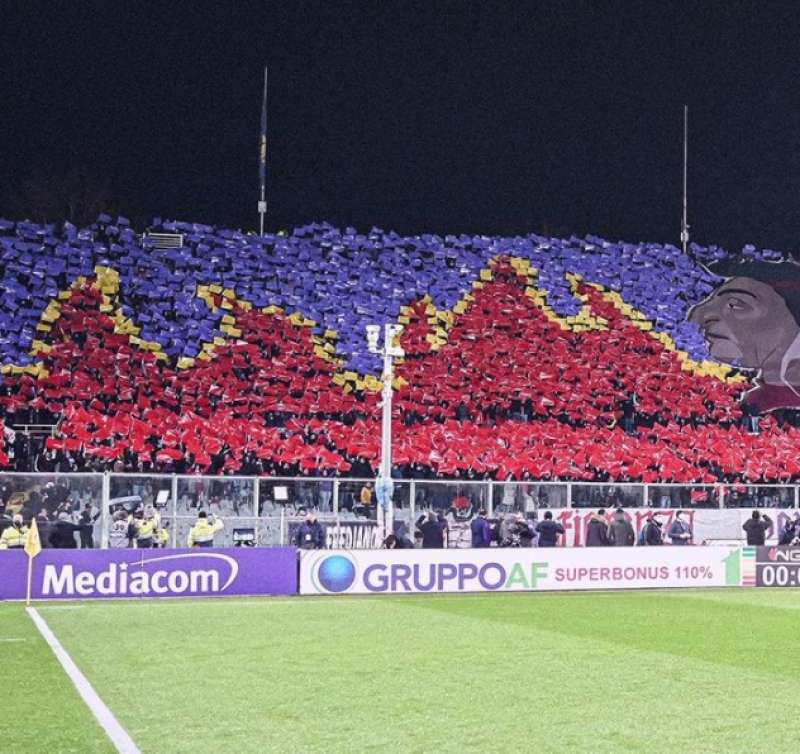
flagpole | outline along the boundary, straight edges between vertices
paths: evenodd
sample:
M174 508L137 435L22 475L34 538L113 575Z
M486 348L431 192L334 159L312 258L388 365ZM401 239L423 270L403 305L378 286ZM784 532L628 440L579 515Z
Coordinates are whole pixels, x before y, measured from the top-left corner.
M33 563L34 559L41 551L41 543L36 518L34 517L26 535L24 545L24 550L28 558L27 584L26 595L26 606L30 606L31 598L32 576Z
M28 559L27 580L26 599L26 606L30 606L31 600L32 573L33 562L34 558L29 556Z
M260 199L258 203L259 223L259 232L262 237L264 234L264 227L265 215L267 210L266 193L266 162L267 140L267 103L268 81L268 67L264 68L264 81L262 103L261 124L261 128L259 144L259 168L260 190Z

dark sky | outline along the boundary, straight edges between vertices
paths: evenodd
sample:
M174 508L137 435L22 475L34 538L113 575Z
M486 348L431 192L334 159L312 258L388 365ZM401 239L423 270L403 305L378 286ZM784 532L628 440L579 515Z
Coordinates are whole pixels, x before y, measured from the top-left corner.
M516 232L592 233L614 239L677 241L680 221L682 104L690 106L690 218L693 240L737 249L746 243L781 249L800 248L800 15L795 4L712 2L536 3L462 2L185 2L121 3L0 1L0 172L6 213L16 186L36 167L57 174L81 164L112 181L130 214L167 216L254 229L256 222L258 133L263 64L270 65L269 228L277 229L322 219L367 230L373 225L402 232Z

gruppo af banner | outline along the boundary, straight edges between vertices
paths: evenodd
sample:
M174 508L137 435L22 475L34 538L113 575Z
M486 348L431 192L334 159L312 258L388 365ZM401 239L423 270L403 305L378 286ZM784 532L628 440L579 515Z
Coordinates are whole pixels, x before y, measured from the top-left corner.
M32 598L40 599L140 598L289 594L297 594L297 564L295 548L196 548L179 550L158 549L64 550L44 549L33 561ZM0 552L0 600L24 599L26 590L27 557L22 550Z
M490 548L484 549L344 551L333 552L307 551L301 553L300 570L300 594L447 593L497 591L503 592L524 591L663 588L741 586L741 547L718 547L583 548L574 550L557 548Z

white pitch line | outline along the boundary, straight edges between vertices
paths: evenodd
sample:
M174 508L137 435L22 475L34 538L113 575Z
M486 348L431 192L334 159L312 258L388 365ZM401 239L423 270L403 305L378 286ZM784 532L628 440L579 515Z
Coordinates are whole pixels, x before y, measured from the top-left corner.
M27 640L24 638L18 638L11 637L7 638L0 638L0 643L11 643L24 642Z
M45 621L34 607L26 607L27 611L37 628L54 653L78 692L110 739L120 754L140 754L140 751L130 736L120 724L60 643Z

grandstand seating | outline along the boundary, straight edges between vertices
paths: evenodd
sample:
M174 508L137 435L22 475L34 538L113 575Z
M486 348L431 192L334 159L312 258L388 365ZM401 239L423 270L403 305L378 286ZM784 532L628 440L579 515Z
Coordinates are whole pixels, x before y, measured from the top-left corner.
M47 442L51 453L69 455L74 463L134 470L348 474L376 469L380 451L379 361L366 349L365 324L403 322L405 359L397 365L394 460L401 473L469 477L670 481L782 481L800 478L800 430L765 415L758 436L741 426L740 394L749 387L747 375L710 361L700 331L686 320L687 309L711 292L716 279L700 263L725 257L721 249L694 247L692 258L670 246L612 243L595 238L562 240L539 237L401 236L376 229L364 235L315 223L285 234L260 237L196 224L155 221L154 230L184 234L184 247L163 249L134 233L126 219L103 216L91 228L58 227L0 220L3 298L0 302L0 403L7 418L31 408L59 419L58 435ZM622 431L622 406L637 395L637 432ZM776 256L748 247L744 253L756 259Z

